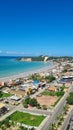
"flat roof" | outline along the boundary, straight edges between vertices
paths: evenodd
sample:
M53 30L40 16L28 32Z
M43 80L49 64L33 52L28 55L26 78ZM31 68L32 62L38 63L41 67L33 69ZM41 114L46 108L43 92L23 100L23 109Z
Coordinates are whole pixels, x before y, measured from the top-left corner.
M20 99L20 96L19 98L16 94L12 96L11 95L10 99L16 100L16 101Z
M2 103L1 103L0 104L0 109L6 105Z

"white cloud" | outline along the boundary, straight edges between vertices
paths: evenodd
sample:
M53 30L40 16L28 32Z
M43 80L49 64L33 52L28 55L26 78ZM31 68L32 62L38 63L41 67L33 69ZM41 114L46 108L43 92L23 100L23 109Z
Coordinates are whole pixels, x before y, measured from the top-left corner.
M24 52L20 52L10 51L6 51L6 54L10 55L8 54L13 55L24 55Z
M19 54L17 52L11 51L7 51L6 54Z

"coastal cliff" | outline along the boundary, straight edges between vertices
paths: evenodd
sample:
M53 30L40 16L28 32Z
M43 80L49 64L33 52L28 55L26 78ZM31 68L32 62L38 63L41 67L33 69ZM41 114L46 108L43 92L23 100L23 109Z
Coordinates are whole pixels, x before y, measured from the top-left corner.
M50 57L46 56L39 56L35 57L20 57L15 60L21 61L24 62L28 61L26 62L37 61L44 61L44 62L48 61L48 58Z

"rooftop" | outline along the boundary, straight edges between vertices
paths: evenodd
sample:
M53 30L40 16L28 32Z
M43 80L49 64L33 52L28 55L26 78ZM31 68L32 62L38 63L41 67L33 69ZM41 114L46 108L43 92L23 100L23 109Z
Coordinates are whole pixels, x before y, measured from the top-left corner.
M5 105L2 103L0 103L0 109L4 107Z

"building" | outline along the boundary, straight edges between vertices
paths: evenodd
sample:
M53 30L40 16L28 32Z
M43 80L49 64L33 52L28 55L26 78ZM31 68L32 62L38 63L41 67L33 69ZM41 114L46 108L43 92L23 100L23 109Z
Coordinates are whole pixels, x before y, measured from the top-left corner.
M5 114L3 113L7 112L7 107L6 109L5 104L1 103L0 104L0 115Z
M47 89L50 91L57 91L57 88L54 86L52 86Z

